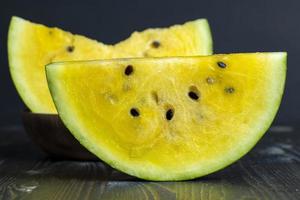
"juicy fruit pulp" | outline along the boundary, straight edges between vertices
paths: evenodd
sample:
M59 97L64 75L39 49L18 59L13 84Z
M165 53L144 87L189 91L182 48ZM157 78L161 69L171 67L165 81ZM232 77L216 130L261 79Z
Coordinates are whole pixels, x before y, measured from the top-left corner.
M74 35L57 28L51 28L41 25L32 23L23 19L14 16L11 21L9 32L8 49L10 68L11 74L17 89L24 102L31 111L41 113L57 113L51 98L46 81L45 72L44 68L46 64L57 61L85 60L132 57L155 57L170 56L201 55L208 55L212 53L212 42L208 23L205 19L201 19L189 22L182 25L176 25L169 28L162 28L150 29L140 32L135 32L127 39L115 45L106 45L79 35Z
M181 180L195 178L218 170L235 161L248 152L265 132L271 123L279 106L284 87L286 64L286 53L246 53L197 57L150 58L106 60L101 61L56 63L47 66L47 75L49 87L60 116L66 125L78 140L94 154L114 167L127 173L141 178L153 180Z

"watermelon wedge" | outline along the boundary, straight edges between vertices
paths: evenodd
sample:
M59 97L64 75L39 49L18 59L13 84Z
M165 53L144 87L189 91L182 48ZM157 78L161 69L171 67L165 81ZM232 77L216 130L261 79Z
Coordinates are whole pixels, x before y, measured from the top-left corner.
M201 19L193 21L180 25L175 25L168 28L162 28L148 29L141 32L135 32L127 39L115 45L107 45L79 35L75 35L57 28L50 28L40 24L36 24L18 17L13 17L11 21L8 36L8 50L10 70L12 78L19 93L24 102L31 111L37 113L57 113L49 92L45 75L45 65L52 62L59 61L85 60L132 57L151 57L174 56L197 55L208 55L212 53L212 41L209 26L206 19Z
M284 88L286 69L286 52L277 53L255 53L227 54L208 56L159 58L120 59L96 61L64 62L51 64L46 67L47 77L50 90L60 117L68 128L81 143L93 153L113 167L131 175L144 179L164 181L169 180L185 180L203 176L221 169L242 157L254 146L267 130L275 116L280 103Z

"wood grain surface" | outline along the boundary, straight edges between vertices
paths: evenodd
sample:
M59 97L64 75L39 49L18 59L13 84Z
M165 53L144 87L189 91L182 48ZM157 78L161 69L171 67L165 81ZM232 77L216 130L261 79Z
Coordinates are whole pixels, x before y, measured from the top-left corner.
M247 200L260 199L300 199L300 134L296 128L288 127L274 127L251 152L239 161L223 170L213 174L192 181L172 182L151 182L138 179L119 172L100 162L84 162L68 160L54 160L49 158L38 149L34 145L26 135L22 127L16 126L0 127L0 199L21 199L54 200L61 199L68 200L101 199L182 199L190 200L195 199L211 200L226 199L238 200L243 199Z

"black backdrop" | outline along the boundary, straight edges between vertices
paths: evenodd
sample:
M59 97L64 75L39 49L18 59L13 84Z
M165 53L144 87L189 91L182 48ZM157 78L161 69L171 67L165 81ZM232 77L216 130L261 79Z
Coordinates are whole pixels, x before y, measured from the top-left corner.
M148 27L166 26L177 23L182 23L188 20L200 18L207 18L211 26L214 42L214 53L270 51L288 51L288 74L285 95L275 122L277 124L286 124L300 122L299 108L300 102L300 96L297 88L300 82L299 74L300 69L296 63L300 63L299 51L300 41L300 1L278 0L237 0L233 1L225 0L216 1L212 0L201 1L201 0L190 1L170 0L172 1L154 0L143 1L133 0L108 1L98 0L73 1L69 0L52 1L44 0L0 0L0 7L0 99L0 124L11 124L20 123L20 112L23 106L12 83L9 75L7 59L7 33L10 17L15 15L50 26L57 26L66 30L83 35L108 43L114 43L127 37L133 30L142 30Z

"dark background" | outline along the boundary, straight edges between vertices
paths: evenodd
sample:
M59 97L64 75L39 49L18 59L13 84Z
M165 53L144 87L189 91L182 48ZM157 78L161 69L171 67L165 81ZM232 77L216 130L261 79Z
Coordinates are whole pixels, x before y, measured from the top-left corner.
M62 0L58 1L18 0L0 1L0 90L1 94L0 107L0 125L7 125L20 123L20 113L24 107L11 81L8 68L7 55L7 34L9 22L12 15L16 15L30 20L50 26L56 26L74 33L82 34L106 43L114 43L126 38L135 30L142 30L149 27L162 27L199 18L207 18L210 24L214 41L214 53L271 51L288 51L288 74L285 94L280 110L274 124L288 124L300 122L300 115L298 115L300 100L299 90L297 88L300 82L300 69L298 65L300 61L299 53L300 43L300 1L268 0L270 1L258 0L245 1L241 0L229 1L222 0L218 1L208 0L183 1L177 0L167 1L159 0L139 1L135 0L105 1L74 1Z

